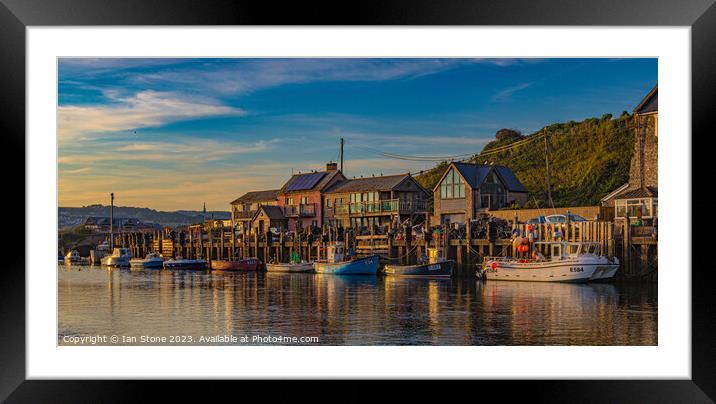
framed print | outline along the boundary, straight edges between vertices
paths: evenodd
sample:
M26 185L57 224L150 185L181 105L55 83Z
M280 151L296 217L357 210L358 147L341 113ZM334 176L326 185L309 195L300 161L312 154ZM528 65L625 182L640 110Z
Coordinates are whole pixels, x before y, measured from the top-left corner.
M486 5L468 2L439 9L426 2L361 5L351 14L328 9L321 15L293 7L269 11L246 3L196 5L191 2L158 2L153 6L81 1L48 4L2 0L3 121L14 155L25 156L24 255L15 242L6 246L11 261L3 285L2 397L14 402L56 399L121 400L138 385L123 379L291 379L466 379L496 386L516 378L539 399L710 401L714 397L708 268L693 248L709 250L705 199L691 196L709 181L694 182L701 160L692 156L693 133L705 130L714 96L713 45L716 9L711 2L564 5L551 2ZM294 388L311 395L316 382L304 380ZM363 399L367 390L334 384ZM15 179L18 163L8 160L7 178Z

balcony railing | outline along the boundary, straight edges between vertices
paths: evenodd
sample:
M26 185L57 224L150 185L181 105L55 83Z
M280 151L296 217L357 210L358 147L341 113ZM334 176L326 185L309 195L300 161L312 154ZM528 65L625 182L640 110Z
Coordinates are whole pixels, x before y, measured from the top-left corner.
M288 205L284 206L284 216L289 217L312 217L316 215L315 204L311 203L310 204Z
M410 201L406 201L398 199L392 199L369 202L358 202L341 205L336 205L335 210L335 215L348 214L354 216L367 216L381 214L392 214L399 213L404 214L424 212L428 209L426 201L420 200Z

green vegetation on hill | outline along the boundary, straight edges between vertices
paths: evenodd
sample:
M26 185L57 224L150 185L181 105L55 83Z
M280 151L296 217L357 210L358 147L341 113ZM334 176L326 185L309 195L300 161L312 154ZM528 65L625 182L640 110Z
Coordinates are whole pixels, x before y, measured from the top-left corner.
M606 114L599 118L590 118L580 122L557 123L547 126L552 194L555 207L568 206L595 205L603 197L628 181L630 164L634 142L633 118L627 113L623 113L619 118L612 119L612 115ZM543 130L541 130L527 136L523 136L517 132L502 137L486 145L482 152L470 159L470 162L493 163L510 167L529 191L529 200L527 207L548 206L546 179ZM415 177L427 189L432 190L448 166L448 162L442 162L434 168ZM519 141L519 146L501 151L484 154L485 152L507 146Z

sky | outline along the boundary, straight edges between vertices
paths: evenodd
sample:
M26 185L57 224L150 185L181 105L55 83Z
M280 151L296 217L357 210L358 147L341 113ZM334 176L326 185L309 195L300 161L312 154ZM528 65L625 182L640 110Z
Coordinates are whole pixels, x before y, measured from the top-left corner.
M205 202L208 210L229 210L229 202L249 191L280 188L293 173L324 169L327 162L338 160L340 139L345 138L344 173L349 177L417 172L431 168L435 163L387 158L378 152L415 156L448 156L478 153L500 128L511 128L530 134L549 124L630 111L657 83L657 59L261 59L113 59L61 58L58 63L58 195L60 207L109 203L109 192L115 192L115 205L145 207L161 210L201 210Z

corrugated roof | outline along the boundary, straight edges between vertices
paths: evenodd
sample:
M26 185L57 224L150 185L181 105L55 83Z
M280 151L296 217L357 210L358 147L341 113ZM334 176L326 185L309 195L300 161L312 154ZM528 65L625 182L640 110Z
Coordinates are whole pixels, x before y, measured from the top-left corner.
M521 183L512 170L507 167L501 166L495 166L496 171L497 171L499 176L502 178L507 189L512 192L528 192L522 183Z
M406 173L407 174L392 175L373 177L350 179L336 184L326 191L328 193L362 192L371 191L387 191L391 190L398 185L410 175Z
M235 200L231 202L231 204L246 203L273 201L277 199L277 195L280 190L267 190L263 191L255 191L249 192L243 195Z
M658 189L655 187L642 187L640 188L632 189L628 189L621 193L616 196L615 199L626 199L641 198L658 197Z

